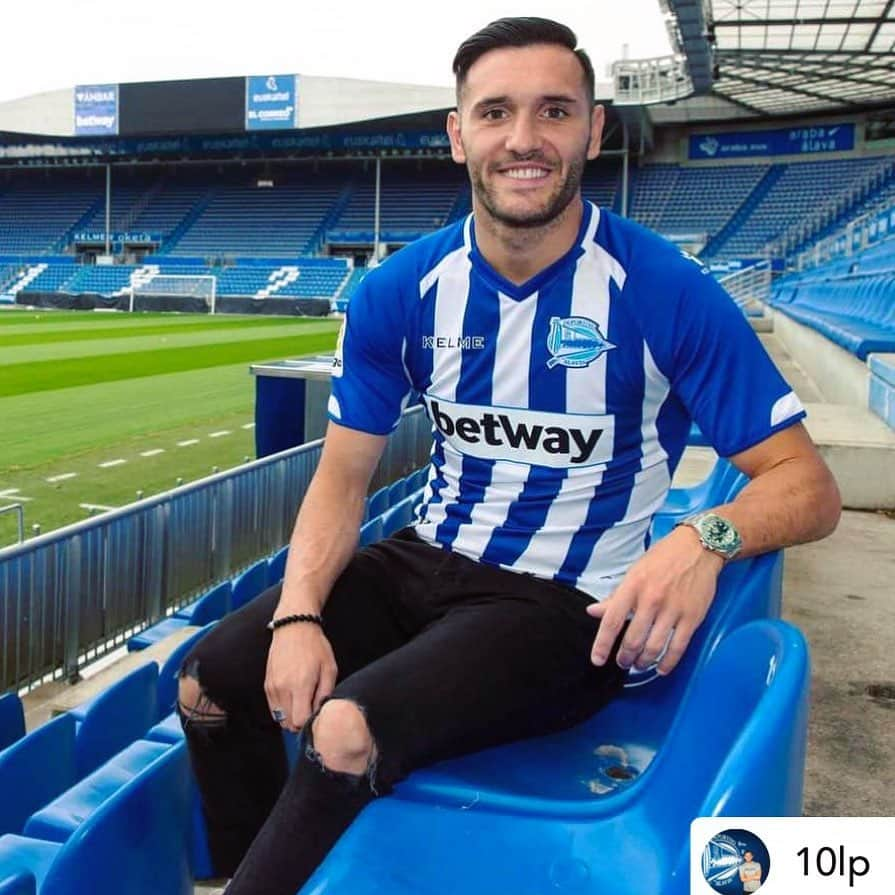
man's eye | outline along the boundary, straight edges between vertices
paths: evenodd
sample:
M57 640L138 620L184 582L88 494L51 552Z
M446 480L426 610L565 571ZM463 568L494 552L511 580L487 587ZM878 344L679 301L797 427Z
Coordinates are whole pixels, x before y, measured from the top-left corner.
M554 119L562 119L567 118L569 114L567 110L561 107L548 107L544 113L546 117Z
M483 114L483 118L493 121L500 120L506 117L506 110L499 108L487 109Z

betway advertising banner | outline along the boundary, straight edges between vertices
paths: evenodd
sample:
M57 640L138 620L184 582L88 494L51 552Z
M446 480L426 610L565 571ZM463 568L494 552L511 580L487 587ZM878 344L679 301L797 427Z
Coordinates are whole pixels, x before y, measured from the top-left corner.
M86 85L74 87L75 136L104 135L117 135L119 119L118 108L118 84L108 84L106 85Z
M690 160L743 158L759 156L800 155L854 150L855 140L855 127L852 122L830 125L732 133L698 134L691 136L689 142L689 156Z
M246 110L245 127L246 131L261 130L289 129L297 127L297 105L298 77L294 75L267 75L246 77Z

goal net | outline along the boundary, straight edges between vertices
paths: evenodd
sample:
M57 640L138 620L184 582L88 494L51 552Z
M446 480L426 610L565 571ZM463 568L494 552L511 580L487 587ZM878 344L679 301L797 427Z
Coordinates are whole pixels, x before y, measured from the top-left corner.
M216 313L216 293L217 277L213 275L197 275L165 274L159 273L132 283L126 290L128 298L128 311L162 310Z

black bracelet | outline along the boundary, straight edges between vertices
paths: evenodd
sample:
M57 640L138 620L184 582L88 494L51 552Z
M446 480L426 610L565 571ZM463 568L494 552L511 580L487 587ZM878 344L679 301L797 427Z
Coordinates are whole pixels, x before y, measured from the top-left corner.
M268 630L274 631L279 628L293 623L302 622L307 622L316 624L323 628L323 620L320 615L310 614L293 614L276 619L272 619L267 625Z

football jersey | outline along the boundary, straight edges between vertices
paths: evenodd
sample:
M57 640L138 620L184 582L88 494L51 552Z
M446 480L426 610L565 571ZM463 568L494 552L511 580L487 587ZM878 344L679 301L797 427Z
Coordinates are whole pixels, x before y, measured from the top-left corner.
M414 527L422 540L482 562L562 582L602 599L648 547L651 518L662 505L694 419L722 457L737 454L803 417L803 408L764 350L742 312L698 261L646 229L586 202L575 244L565 255L520 286L496 273L477 249L473 216L407 246L366 275L350 303L334 361L329 417L339 425L378 435L393 431L410 397L418 392L433 424L433 445L427 487Z

